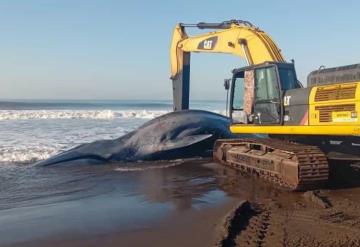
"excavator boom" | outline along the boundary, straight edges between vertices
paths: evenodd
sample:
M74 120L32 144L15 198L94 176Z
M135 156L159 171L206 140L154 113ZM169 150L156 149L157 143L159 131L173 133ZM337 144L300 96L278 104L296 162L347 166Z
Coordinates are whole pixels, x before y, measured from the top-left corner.
M170 52L171 68L171 77L173 84L174 110L183 110L189 108L190 65L190 52L221 53L232 54L245 59L249 65L259 64L267 61L274 62L285 62L280 50L272 39L264 32L247 21L232 20L220 23L207 23L201 22L197 24L177 24L174 30L173 35ZM195 27L201 29L216 29L216 31L189 37L186 32L185 27Z

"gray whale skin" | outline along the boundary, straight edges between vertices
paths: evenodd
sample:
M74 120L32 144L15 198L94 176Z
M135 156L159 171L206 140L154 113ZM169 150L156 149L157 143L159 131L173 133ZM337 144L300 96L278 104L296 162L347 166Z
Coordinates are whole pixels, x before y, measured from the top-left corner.
M234 137L229 130L229 120L227 117L211 112L199 110L185 110L187 111L172 112L151 120L147 122L137 129L123 136L113 140L101 140L86 144L83 144L42 161L36 163L36 165L43 166L71 164L97 164L115 162L131 162L140 161L169 160L196 157L207 157L211 155L213 145L216 139Z

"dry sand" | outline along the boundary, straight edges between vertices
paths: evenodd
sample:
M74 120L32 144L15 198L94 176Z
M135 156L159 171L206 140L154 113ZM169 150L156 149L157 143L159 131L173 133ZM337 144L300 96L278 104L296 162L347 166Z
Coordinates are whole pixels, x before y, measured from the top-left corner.
M260 189L264 184L259 182L258 187L252 191L253 195L249 195L249 202L242 205L232 219L232 224L227 228L229 234L215 245L220 246L339 246L360 246L360 187L359 189L360 175L357 165L337 162L330 165L332 173L328 187L321 190L295 193L280 191L276 192L270 189L267 194L265 189ZM241 182L234 178L231 183L230 179L224 186L233 187L241 186Z

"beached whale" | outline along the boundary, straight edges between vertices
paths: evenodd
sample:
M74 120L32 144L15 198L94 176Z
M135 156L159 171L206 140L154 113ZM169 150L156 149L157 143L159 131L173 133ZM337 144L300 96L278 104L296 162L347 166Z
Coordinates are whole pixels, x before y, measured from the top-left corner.
M84 164L120 162L150 161L155 160L168 160L195 157L205 157L211 155L213 145L216 139L234 137L229 130L229 120L227 117L211 112L199 110L188 110L186 111L172 112L151 120L141 126L137 129L119 138L112 140L103 140L81 145L37 163L37 165L43 166L69 164L75 164L79 163Z

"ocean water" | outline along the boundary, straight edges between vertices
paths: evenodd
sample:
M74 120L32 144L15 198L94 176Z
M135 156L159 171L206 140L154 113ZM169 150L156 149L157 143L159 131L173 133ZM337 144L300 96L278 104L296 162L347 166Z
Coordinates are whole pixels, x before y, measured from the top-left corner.
M87 239L96 235L143 230L152 228L167 218L188 211L195 211L229 202L230 198L222 188L224 177L224 167L206 160L150 162L138 164L105 164L101 166L68 166L42 167L31 165L36 161L44 159L80 144L102 139L111 139L119 137L137 128L150 119L172 111L172 101L20 101L0 102L0 226L0 245L23 246L38 246L37 241L54 241L71 238ZM194 101L190 108L207 110L224 114L225 103L214 101Z
M148 120L170 112L172 109L172 101L142 101L138 100L124 101L119 100L113 101L56 101L34 100L14 100L12 101L0 101L0 165L25 164L30 164L40 160L45 159L60 152L71 148L77 145L101 139L111 139L119 137L137 128ZM201 109L216 112L221 114L225 114L225 101L192 101L190 109Z

